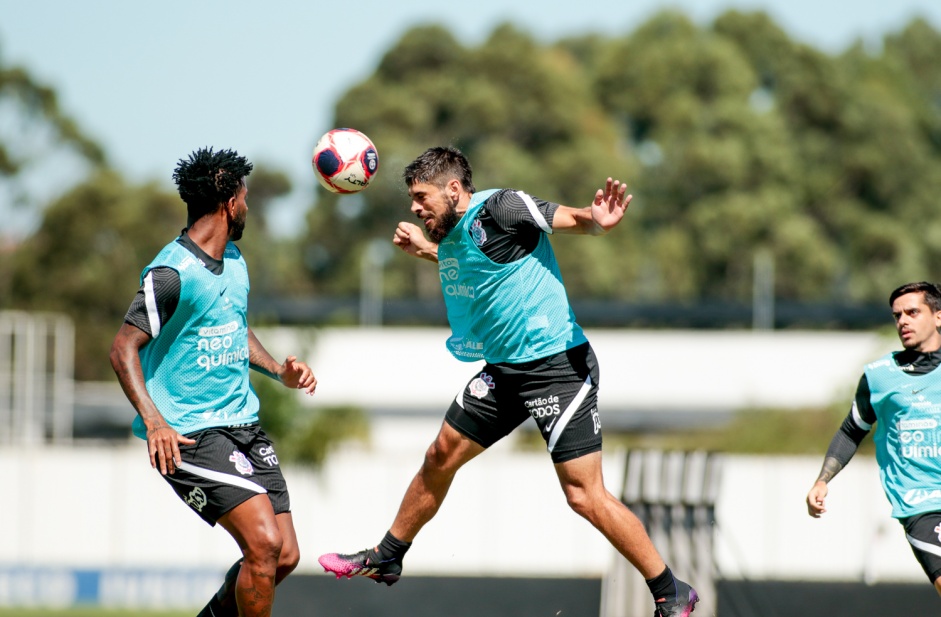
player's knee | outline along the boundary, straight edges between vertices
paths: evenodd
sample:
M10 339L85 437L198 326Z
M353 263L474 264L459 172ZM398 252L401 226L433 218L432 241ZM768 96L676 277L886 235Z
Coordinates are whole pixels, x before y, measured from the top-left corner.
M265 529L260 531L250 538L247 544L247 549L245 553L245 558L257 562L269 564L274 566L280 563L280 557L283 546L283 541L280 532L276 529Z
M424 465L426 470L445 471L451 470L453 467L456 472L456 458L453 447L446 440L439 436L431 445L427 450L425 454Z
M298 545L294 544L293 546L282 546L278 561L278 581L295 570L299 563L300 559L300 553Z
M593 502L587 491L580 487L566 487L565 494L568 505L576 513L585 518L589 518L593 509Z
M566 486L564 490L567 502L571 509L578 514L589 521L594 522L604 515L606 493L596 490L592 490L582 486Z

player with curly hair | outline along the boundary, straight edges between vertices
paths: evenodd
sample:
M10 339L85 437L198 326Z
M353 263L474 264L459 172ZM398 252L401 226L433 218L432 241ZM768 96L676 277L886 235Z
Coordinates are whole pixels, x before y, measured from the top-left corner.
M281 364L265 350L247 323L248 273L244 259L234 242L242 237L247 215L246 181L253 165L233 151L202 148L180 161L172 176L187 207L187 227L142 270L139 289L114 340L110 360L123 389L138 414L133 423L133 434L146 440L151 463L185 503L209 525L219 524L234 537L243 555L229 570L222 586L199 615L206 617L266 617L271 614L275 586L298 566L299 552L287 488L273 444L259 426L259 400L249 382L249 368L312 395L317 383L311 369L291 355Z

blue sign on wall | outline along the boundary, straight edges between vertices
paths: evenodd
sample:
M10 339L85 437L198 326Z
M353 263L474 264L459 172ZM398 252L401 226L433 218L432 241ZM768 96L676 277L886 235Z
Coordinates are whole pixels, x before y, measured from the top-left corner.
M77 569L48 567L0 566L0 607L64 607L77 605L110 607L160 609L190 608L203 606L222 583L224 571L209 570L131 569Z

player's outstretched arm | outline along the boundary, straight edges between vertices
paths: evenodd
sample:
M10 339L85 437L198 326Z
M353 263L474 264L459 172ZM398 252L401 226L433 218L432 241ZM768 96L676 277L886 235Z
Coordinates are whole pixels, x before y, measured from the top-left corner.
M311 369L306 363L297 361L296 356L288 356L283 363L278 363L267 351L257 338L250 327L248 331L249 347L249 363L251 368L283 383L286 387L305 390L306 395L313 395L317 385L317 381Z
M141 418L145 426L149 457L153 468L158 468L163 475L174 473L181 460L178 444L194 444L195 440L182 436L168 424L147 392L139 355L139 350L152 339L150 335L130 324L124 323L118 332L112 344L110 355L111 363L126 396Z
M606 233L621 221L632 199L632 195L626 192L627 187L619 181L608 177L604 188L597 191L591 205L585 208L574 208L566 206L559 206L553 218L552 229L556 232L592 235L602 235Z
M392 240L394 244L410 255L428 260L437 263L437 253L438 245L427 238L419 227L413 223L405 222L400 222L396 229Z

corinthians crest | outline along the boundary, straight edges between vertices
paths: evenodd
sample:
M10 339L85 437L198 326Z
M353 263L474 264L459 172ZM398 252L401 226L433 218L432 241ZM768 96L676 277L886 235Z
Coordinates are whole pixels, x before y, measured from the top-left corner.
M491 376L486 373L481 373L480 376L471 381L468 387L471 395L481 400L489 391L495 387L492 376Z
M243 475L252 475L254 470L251 463L241 451L236 450L230 455L229 460L235 464L235 467L238 472Z

